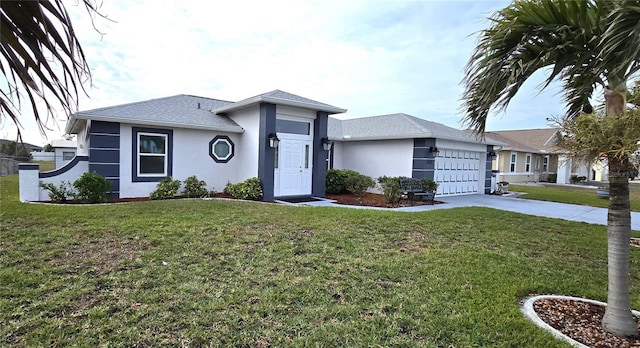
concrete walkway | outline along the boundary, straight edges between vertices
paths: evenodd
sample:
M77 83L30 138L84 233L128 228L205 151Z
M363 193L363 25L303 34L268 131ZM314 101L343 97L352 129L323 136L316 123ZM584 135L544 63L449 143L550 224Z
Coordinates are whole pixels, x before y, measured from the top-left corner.
M359 207L336 204L329 200L303 203L306 205L313 206L327 206L344 207L364 209L374 209L409 212L430 211L430 210L463 207L485 207L520 213L531 215L597 224L603 225L607 225L607 209L587 206L541 201L524 199L509 195L500 196L479 194L477 195L472 195L445 197L437 197L437 200L444 202L444 204L395 208L391 209L371 207ZM640 212L631 212L631 226L632 230L640 231Z

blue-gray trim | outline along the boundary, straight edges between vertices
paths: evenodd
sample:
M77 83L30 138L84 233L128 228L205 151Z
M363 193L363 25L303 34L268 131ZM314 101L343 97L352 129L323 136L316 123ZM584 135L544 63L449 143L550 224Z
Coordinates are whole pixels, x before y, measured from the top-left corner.
M411 177L419 179L424 178L435 179L435 163L436 159L428 148L436 146L436 138L415 138L413 147L412 170Z
M173 152L173 130L169 129L164 129L140 127L132 127L132 182L159 182L167 176L172 176ZM167 135L167 175L155 176L145 176L139 177L137 171L138 163L138 132L162 134Z
M109 122L101 121L91 121L91 127L90 133L94 133L94 134L98 133L107 134L120 135L120 123Z
M92 121L88 135L89 143L89 172L95 172L106 178L111 184L111 189L108 194L108 198L119 198L120 140L120 123L99 121Z
M235 151L235 145L234 143L228 136L224 135L218 135L212 139L209 143L209 154L212 159L217 163L227 163L234 157ZM216 141L221 140L226 140L230 147L230 155L225 159L220 159L215 155L213 146Z
M18 164L19 170L39 170L39 164L25 163L20 163Z
M269 146L269 142L268 135L276 132L276 105L269 103L260 103L259 108L259 145L258 149L259 153L258 160L258 177L261 182L263 190L263 201L274 201L274 175L275 149Z
M313 146L313 157L312 180L312 195L319 197L324 197L326 194L326 181L327 159L328 151L325 151L321 139L327 136L328 120L329 112L317 111L314 123Z
M73 160L64 166L58 169L52 171L44 172L39 174L39 178L47 178L54 177L58 175L62 174L70 170L71 169L80 162L83 161L89 161L89 156L75 156Z
M492 169L492 159L488 154L494 150L492 145L487 145L486 161L485 168L485 172L484 193L486 194L490 194L491 192L491 179L493 174Z

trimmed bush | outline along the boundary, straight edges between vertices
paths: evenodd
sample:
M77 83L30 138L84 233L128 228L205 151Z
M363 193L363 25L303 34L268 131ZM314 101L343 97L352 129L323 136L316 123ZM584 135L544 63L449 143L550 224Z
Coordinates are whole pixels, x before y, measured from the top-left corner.
M391 177L383 176L378 178L378 182L380 186L384 196L388 203L393 204L397 204L401 200L402 192L399 181L403 177Z
M352 175L348 176L345 180L345 184L346 190L350 192L359 197L363 196L367 189L375 187L375 181L371 177L360 174L356 175Z
M179 190L181 184L180 180L174 180L171 176L167 176L161 181L157 184L156 189L151 193L150 198L152 200L160 200L174 198Z
M432 179L424 178L422 178L421 181L422 186L424 191L429 192L431 192L435 194L439 185L439 183L438 183Z
M254 177L248 179L243 182L234 184L228 182L225 187L223 192L232 196L233 198L247 200L253 200L258 201L262 200L263 194L261 183L258 177Z
M72 187L70 182L66 181L62 181L58 187L51 183L40 183L40 187L50 192L48 195L51 201L64 203L71 197L75 197L75 192Z
M111 189L111 183L106 178L95 172L84 172L81 177L74 181L73 186L77 190L76 199L90 203L102 203L107 201L107 194Z
M182 192L182 196L189 198L200 198L209 196L209 193L206 187L206 182L202 180L198 180L196 176L194 175L185 179L184 184L184 188Z
M357 172L352 170L338 169L331 169L327 171L326 178L326 192L329 194L337 194L344 193L348 192L346 184L346 180L350 177L361 175L361 174Z

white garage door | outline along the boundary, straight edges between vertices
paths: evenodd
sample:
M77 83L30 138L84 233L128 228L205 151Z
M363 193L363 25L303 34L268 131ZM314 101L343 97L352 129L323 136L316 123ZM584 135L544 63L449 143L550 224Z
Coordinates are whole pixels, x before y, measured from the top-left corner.
M477 152L462 151L447 149L441 149L435 162L435 178L439 185L437 194L442 195L457 195L478 193L480 186L480 163L481 153Z

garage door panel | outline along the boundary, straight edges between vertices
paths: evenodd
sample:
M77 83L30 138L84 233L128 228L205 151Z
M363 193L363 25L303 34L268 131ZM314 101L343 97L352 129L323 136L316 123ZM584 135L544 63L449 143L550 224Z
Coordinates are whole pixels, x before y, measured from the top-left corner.
M480 162L481 154L477 152L452 150L450 149L441 149L440 155L436 159L435 171L434 176L440 185L438 194L443 195L473 194L479 192L479 168L481 168Z

